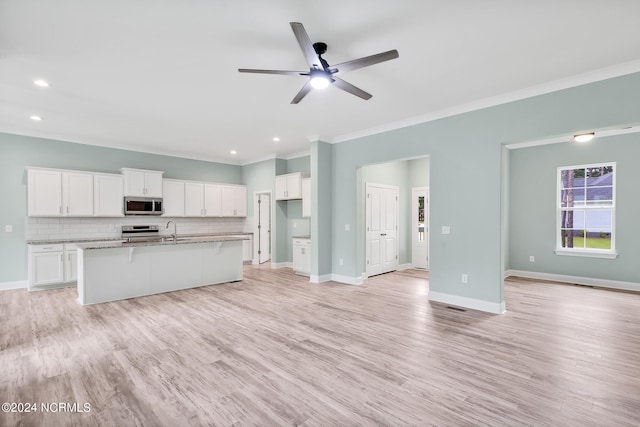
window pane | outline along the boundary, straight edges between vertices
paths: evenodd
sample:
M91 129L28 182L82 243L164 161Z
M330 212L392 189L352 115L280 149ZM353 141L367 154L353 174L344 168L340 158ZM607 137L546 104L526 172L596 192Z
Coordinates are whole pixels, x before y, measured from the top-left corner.
M561 190L561 207L565 207L584 206L585 192L584 188L570 188Z
M604 187L592 187L587 189L587 203L591 206L612 206L613 194L613 186L606 186Z
M585 248L585 234L583 230L575 230L561 229L561 246L567 248Z
M586 230L601 232L599 231L611 233L612 229L612 212L609 210L590 210L586 212Z

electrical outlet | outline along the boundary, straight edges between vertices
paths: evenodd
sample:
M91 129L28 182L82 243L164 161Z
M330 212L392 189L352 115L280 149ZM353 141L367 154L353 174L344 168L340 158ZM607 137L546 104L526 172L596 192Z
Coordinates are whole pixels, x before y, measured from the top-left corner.
M345 231L350 231L350 224L345 224L345 225L344 227Z
M535 256L531 255L530 257L529 255L529 262L533 263L534 261L535 263Z
M5 225L5 231L6 233L10 233L13 232L13 226L11 225Z
M442 233L443 235L447 235L451 233L451 229L450 226L442 226Z
M468 283L468 275L466 274L462 274L461 277L461 282L465 284Z

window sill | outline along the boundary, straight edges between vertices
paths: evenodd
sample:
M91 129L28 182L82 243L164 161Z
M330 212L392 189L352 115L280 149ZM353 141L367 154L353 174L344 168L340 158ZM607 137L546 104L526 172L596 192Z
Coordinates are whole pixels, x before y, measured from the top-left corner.
M585 257L593 258L614 259L618 256L617 252L608 251L588 250L575 250L557 249L554 251L556 255L566 256Z

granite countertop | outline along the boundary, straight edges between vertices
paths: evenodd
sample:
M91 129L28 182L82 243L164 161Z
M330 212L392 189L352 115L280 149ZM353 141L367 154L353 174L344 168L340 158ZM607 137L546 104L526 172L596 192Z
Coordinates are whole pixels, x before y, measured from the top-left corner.
M303 235L301 236L292 236L293 238L302 239L311 239L311 236L309 235Z
M76 238L58 239L36 240L27 240L26 244L39 245L70 243L83 244L87 243L104 242L118 242L123 243L127 241L127 238L117 237L107 237L103 238ZM179 239L188 238L215 237L230 236L250 236L254 233L244 232L237 232L235 233L226 233L204 234L184 234L186 235L179 234ZM172 237L161 234L158 239L165 237L169 239Z
M166 236L159 240L131 242L126 242L121 239L117 241L96 241L77 244L78 249L88 250L95 249L120 248L128 248L150 246L162 246L201 243L232 241L249 240L248 233L241 234L219 235L180 236L176 241L171 236Z

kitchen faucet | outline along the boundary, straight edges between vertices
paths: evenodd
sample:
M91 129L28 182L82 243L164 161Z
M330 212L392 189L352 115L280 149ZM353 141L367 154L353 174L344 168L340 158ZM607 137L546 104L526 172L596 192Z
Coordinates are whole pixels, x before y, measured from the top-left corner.
M177 226L174 220L169 220L166 225L164 229L168 229L170 224L173 223L174 229L174 233L172 234L171 235L174 241L174 243L177 239Z

